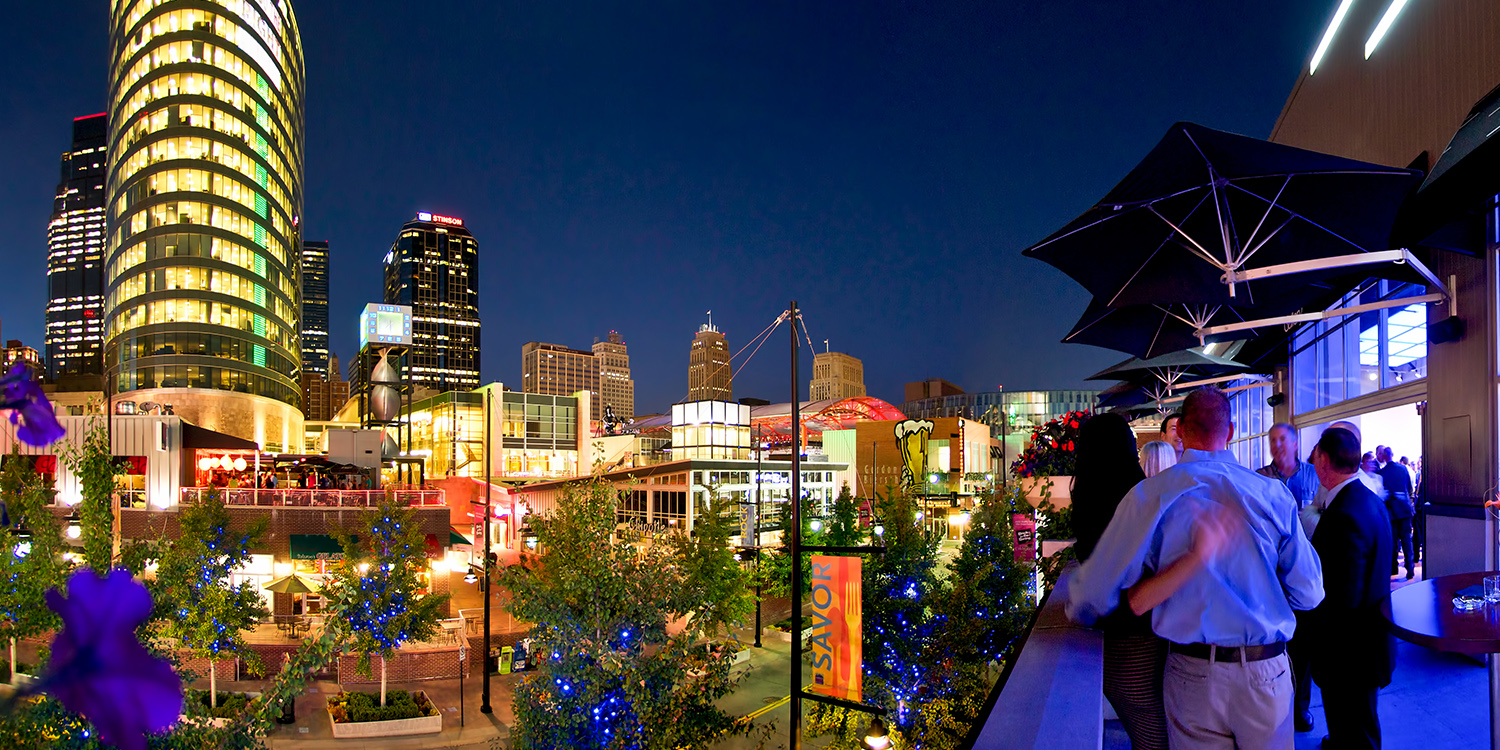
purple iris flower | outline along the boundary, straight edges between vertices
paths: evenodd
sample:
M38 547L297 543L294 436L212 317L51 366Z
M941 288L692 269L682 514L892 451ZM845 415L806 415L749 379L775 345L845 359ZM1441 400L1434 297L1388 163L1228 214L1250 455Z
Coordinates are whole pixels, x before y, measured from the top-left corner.
M19 424L17 435L20 440L32 446L43 446L51 444L64 435L65 429L58 423L52 406L45 396L41 388L31 377L29 369L23 364L16 364L1 380L5 402L0 408L11 409L10 419L12 424Z
M166 661L152 656L137 639L136 628L148 618L153 604L149 592L126 571L117 569L102 578L86 568L69 577L67 598L54 589L46 592L47 605L61 617L64 626L55 639L42 689L60 700L66 708L85 717L97 729L101 740L122 750L145 750L148 734L160 732L176 722L184 707L181 680Z

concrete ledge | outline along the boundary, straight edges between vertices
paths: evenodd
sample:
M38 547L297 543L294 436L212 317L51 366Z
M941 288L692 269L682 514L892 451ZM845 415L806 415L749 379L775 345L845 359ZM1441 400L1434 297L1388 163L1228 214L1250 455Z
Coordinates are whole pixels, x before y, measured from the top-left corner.
M1031 629L991 694L988 713L970 737L972 748L1029 748L1033 750L1098 750L1103 743L1102 633L1070 623L1065 614L1067 573L1044 599Z

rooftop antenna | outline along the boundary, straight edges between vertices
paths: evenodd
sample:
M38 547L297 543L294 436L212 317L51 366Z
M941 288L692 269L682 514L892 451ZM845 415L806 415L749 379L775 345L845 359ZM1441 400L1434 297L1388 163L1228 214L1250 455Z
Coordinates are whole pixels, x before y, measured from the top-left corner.
M830 353L829 342L829 340L825 339L824 344L825 342L825 353Z

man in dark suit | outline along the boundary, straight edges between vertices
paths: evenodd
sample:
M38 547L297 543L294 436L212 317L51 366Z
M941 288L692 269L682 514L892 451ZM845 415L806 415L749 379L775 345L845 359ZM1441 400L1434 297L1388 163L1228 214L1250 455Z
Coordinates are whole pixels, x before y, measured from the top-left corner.
M1392 520L1393 546L1390 568L1392 576L1400 574L1396 553L1397 549L1404 550L1408 580L1414 578L1415 553L1414 555L1412 521L1415 511L1412 499L1412 477L1405 467L1393 460L1393 451L1390 447L1382 446L1378 449L1376 457L1383 465L1377 472L1383 480L1388 493L1386 505Z
M1332 428L1324 432L1311 456L1321 484L1333 499L1321 517L1311 541L1322 562L1326 597L1309 617L1317 658L1313 663L1313 676L1321 688L1329 734L1322 747L1337 750L1379 750L1381 743L1377 709L1378 689L1389 684L1394 664L1394 642L1380 614L1380 603L1389 596L1389 580L1386 571L1393 547L1392 523L1384 503L1357 478L1361 457L1358 439L1346 429Z

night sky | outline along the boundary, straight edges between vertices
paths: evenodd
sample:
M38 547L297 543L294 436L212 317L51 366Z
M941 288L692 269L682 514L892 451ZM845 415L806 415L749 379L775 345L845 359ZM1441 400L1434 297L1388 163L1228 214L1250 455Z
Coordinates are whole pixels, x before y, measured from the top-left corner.
M381 297L381 259L403 223L422 210L462 217L481 244L483 377L520 387L520 345L536 339L585 349L614 328L630 346L639 414L660 411L685 396L688 344L709 309L736 351L797 298L814 343L863 358L870 394L899 403L904 382L939 376L970 390L1070 388L1125 354L1058 342L1085 308L1086 294L1061 273L1018 252L1088 208L1179 119L1265 138L1336 4L1335 0L1235 2L1060 0L912 3L701 2L635 3L295 0L307 67L305 237L332 242L332 346L347 363L355 348L357 310ZM107 3L11 3L0 34L0 247L10 281L0 299L0 335L43 348L46 230L72 118L106 109ZM735 375L735 395L788 400L786 327Z

